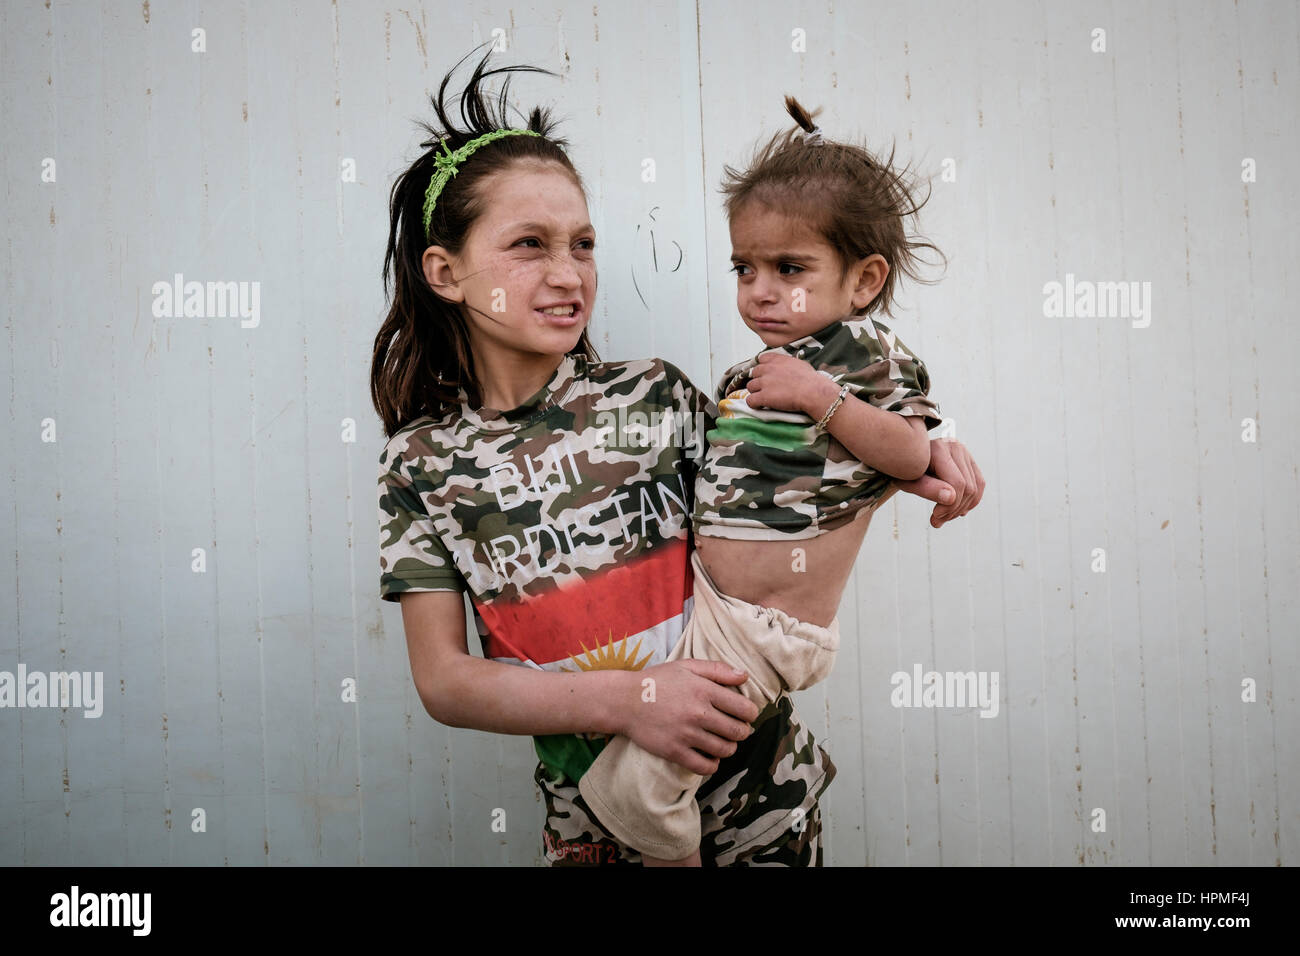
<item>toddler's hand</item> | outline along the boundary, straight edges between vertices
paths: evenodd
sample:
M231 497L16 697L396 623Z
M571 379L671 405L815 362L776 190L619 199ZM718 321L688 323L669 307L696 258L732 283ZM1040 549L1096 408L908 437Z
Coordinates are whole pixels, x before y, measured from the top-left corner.
M765 407L779 410L802 412L817 420L824 413L840 390L830 378L818 372L805 362L786 353L778 352L765 352L758 357L758 363L750 373L748 385L748 404L754 408Z

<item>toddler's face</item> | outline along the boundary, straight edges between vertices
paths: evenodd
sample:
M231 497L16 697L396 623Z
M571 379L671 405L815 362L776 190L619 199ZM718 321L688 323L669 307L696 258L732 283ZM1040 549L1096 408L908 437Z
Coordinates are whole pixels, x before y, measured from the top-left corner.
M778 347L819 330L871 302L859 280L863 265L875 259L880 284L889 269L880 255L860 262L841 282L840 261L831 245L804 223L751 200L740 208L730 222L733 269L737 274L737 307L747 326L757 334L768 348Z

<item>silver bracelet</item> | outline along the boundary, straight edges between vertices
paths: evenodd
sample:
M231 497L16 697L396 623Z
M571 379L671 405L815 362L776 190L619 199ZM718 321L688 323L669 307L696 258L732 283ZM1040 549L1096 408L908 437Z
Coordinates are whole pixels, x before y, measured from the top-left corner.
M826 431L829 420L842 402L850 390L849 385L845 384L841 388L837 397L820 420L816 424L815 429L818 433L822 433Z

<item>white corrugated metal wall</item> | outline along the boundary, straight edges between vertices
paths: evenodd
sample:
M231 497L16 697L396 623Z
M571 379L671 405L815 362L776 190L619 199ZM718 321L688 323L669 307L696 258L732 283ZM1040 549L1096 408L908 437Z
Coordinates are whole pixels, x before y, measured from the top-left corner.
M738 320L717 186L724 163L741 164L757 138L787 125L781 95L797 93L831 137L865 136L935 177L922 228L951 258L941 285L905 287L893 325L932 368L934 392L991 483L979 510L935 532L920 501L896 498L877 519L840 612L847 641L831 681L795 699L840 771L825 800L827 864L1296 864L1297 856L1298 414L1296 300L1298 13L1295 2L814 4L715 2L664 4L5 2L0 7L8 434L2 450L13 503L0 511L5 560L0 670L103 672L102 717L65 709L0 709L0 862L123 864L541 863L540 812L529 740L440 727L425 716L411 684L399 609L379 602L373 474L382 439L367 393L369 350L383 310L380 276L390 181L415 155L428 95L454 60L500 29L510 48L501 58L563 72L514 82L515 103L555 105L591 193L602 283L593 331L604 358L668 357L701 385L760 345ZM892 707L890 674L914 669L998 673L999 711ZM187 280L259 283L259 319L154 317L152 285L180 274ZM1046 283L1131 282L1149 290L1146 316L1048 316ZM656 159L657 181L642 181L642 159Z

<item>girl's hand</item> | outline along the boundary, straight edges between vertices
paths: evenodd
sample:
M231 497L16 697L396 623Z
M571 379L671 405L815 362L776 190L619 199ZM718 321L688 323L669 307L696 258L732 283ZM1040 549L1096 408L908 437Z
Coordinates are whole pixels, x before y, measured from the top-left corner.
M779 410L803 412L818 420L838 394L839 388L830 378L818 372L805 362L786 353L778 352L765 352L758 357L758 364L751 370L748 385L748 403L752 408L765 407Z
M637 694L628 700L621 732L645 750L682 766L690 771L707 777L718 771L719 759L736 753L737 741L746 739L752 732L750 724L760 713L758 706L728 685L742 685L748 677L717 661L683 659L654 666L635 673L637 683L630 685ZM649 688L642 683L647 677L653 680L653 700L647 700Z
M917 480L897 483L899 489L939 503L932 513L930 521L933 527L939 528L946 522L964 515L979 504L986 486L984 478L973 458L962 443L950 438L937 438L930 441L931 463L926 474ZM945 492L950 496L945 501Z

